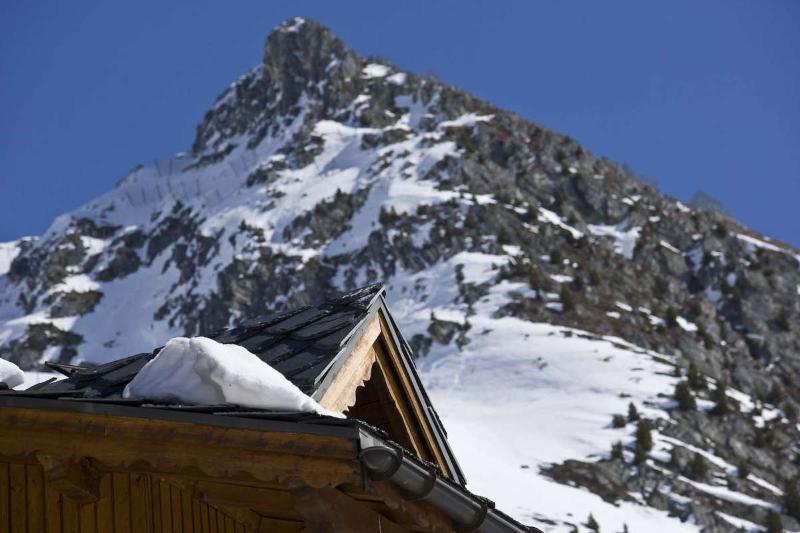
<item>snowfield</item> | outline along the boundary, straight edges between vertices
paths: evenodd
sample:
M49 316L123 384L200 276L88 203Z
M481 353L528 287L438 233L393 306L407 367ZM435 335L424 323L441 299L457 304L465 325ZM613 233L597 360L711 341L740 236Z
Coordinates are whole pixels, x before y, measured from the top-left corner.
M667 417L665 409L672 405L671 394L678 379L673 374L672 357L639 348L619 338L604 338L576 329L542 323L533 323L512 317L493 318L497 310L510 301L511 294L530 296L531 290L521 284L495 281L496 271L492 266L506 264L512 257L463 252L432 269L414 274L400 273L388 284L388 302L407 338L426 329L432 312L439 319L471 324L468 343L460 349L454 343L434 346L429 355L417 360L422 380L447 430L449 440L465 473L470 490L494 499L498 507L524 523L533 523L547 531L567 532L585 522L591 512L604 531L622 531L625 523L632 532L668 532L699 531L699 527L645 506L627 502L611 505L587 490L560 484L540 474L539 468L571 459L596 460L608 456L613 442L633 443L635 425L620 429L611 428L612 415L626 413L629 401L634 403L641 414L649 418ZM477 304L469 317L458 300L458 289L453 281L457 266L463 272L466 283L493 283L490 293ZM429 296L423 303L420 294Z
M509 317L497 320L471 317L473 328L479 333L461 352L422 360L420 364L422 377L447 430L449 439L464 470L471 490L492 497L500 508L527 523L543 518L562 521L560 525L552 528L537 520L539 526L552 531L571 531L571 526L585 522L590 512L605 531L622 531L624 523L633 531L699 531L695 525L682 523L664 513L644 506L627 503L614 506L586 490L559 484L539 474L540 467L570 459L598 459L608 455L613 441L633 442L634 425L624 429L612 429L609 424L614 413L625 413L631 400L647 417L663 416L663 401L657 393L671 393L676 379L669 376L671 367L657 361L647 352L633 350L607 340L592 340L583 332L545 324L534 324Z

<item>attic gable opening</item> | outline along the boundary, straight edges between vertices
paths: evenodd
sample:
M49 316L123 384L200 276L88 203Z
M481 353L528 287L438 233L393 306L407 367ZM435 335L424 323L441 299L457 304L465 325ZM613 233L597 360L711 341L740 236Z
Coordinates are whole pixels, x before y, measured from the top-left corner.
M346 417L363 421L386 432L390 439L410 450L415 448L403 420L397 405L391 394L382 371L377 361L372 364L370 371L370 377L362 386L357 389L355 404L343 413Z

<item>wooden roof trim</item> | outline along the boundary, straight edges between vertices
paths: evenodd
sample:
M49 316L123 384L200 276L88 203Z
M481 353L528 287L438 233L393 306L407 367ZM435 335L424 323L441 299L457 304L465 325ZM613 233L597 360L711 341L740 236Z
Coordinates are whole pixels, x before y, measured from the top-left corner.
M328 386L319 402L325 408L342 413L355 404L357 391L370 377L372 367L376 360L376 356L373 345L381 333L381 324L379 318L377 314L369 320L364 331Z

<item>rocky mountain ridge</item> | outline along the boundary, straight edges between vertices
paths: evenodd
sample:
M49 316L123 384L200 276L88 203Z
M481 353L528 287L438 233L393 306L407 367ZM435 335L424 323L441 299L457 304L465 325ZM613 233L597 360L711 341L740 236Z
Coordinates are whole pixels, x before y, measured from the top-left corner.
M263 62L220 94L198 128L191 152L155 165L137 167L109 193L56 220L42 237L0 245L0 351L25 369L37 368L45 360L92 363L146 351L177 334L200 334L230 325L241 318L310 303L341 290L376 281L387 283L390 303L414 346L437 403L437 389L458 427L457 391L443 372L464 377L463 368L481 359L481 372L494 373L514 335L539 339L552 353L599 352L609 368L627 357L637 361L601 382L614 410L631 402L639 416L608 417L596 430L620 441L619 447L518 466L526 476L537 476L601 496L592 511L603 528L617 526L610 507L631 504L630 509L656 509L670 527L726 531L770 526L780 520L787 529L800 530L800 508L791 507L800 469L797 416L800 394L800 251L756 234L721 213L687 207L637 179L623 167L592 154L570 138L538 126L433 79L416 76L379 59L360 57L319 23L292 18L268 36ZM521 394L537 386L558 392L582 374L581 359L554 378L559 361L541 356L523 369L530 381L517 383ZM586 528L586 517L542 509L533 501L512 512L549 529ZM652 384L652 390L626 390L628 380ZM655 366L642 378L643 356Z

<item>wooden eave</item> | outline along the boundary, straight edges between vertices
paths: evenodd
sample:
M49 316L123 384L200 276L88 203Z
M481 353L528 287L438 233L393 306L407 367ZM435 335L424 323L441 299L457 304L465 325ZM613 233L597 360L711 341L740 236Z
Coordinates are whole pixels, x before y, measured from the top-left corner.
M179 475L189 471L209 478L281 484L292 478L314 487L362 482L362 473L358 458L357 429L349 427L326 427L196 413L185 413L159 409L58 400L0 397L0 454L8 458L29 456L34 449L39 454L61 457L91 457L111 469L125 471L145 471Z

